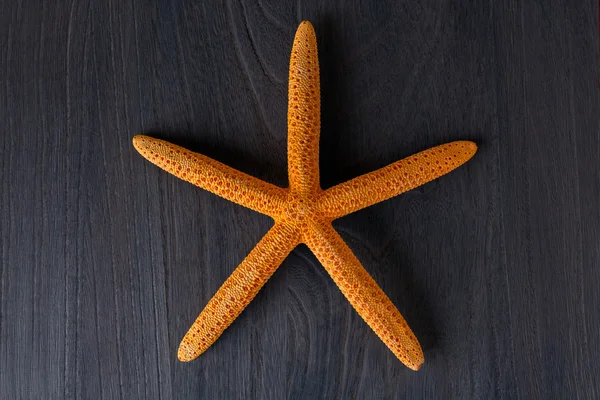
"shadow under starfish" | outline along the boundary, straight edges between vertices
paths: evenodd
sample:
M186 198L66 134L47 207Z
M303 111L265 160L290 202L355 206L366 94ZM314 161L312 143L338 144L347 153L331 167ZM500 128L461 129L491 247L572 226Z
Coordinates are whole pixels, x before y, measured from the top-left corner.
M195 321L180 344L178 356L181 361L192 361L210 347L251 301L291 251L300 243L305 243L320 261L344 295L360 315L395 355L409 368L417 371L424 362L421 346L399 311L364 268L331 224L336 219L392 197L419 186L451 171L470 159L478 147L471 141L456 141L426 150L377 170L325 190L321 190L319 178L320 88L316 37L312 25L305 21L300 24L295 36L290 62L288 120L288 162L289 188L282 188L265 182L227 166L217 161L162 140L140 135L134 137L133 142L136 149L149 161L180 178L231 201L272 217L276 223L223 284Z

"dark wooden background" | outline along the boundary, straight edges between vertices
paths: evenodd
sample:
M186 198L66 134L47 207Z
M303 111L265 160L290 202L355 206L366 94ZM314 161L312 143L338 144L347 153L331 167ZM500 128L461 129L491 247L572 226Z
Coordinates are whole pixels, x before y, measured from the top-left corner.
M494 399L600 399L600 112L597 1L326 1L240 1L0 0L0 399ZM278 185L286 185L286 117L288 58L295 29L303 18L314 22L320 48L322 99L321 168L325 188L434 145L458 139L476 140L480 149L472 161L452 174L411 192L337 221L334 225L404 315L424 347L426 363L417 374L404 367L361 320L304 245L295 250L243 314L204 356L186 365L175 358L180 339L217 288L270 227L270 219L202 191L154 167L135 152L130 142L134 134L147 133L191 148Z

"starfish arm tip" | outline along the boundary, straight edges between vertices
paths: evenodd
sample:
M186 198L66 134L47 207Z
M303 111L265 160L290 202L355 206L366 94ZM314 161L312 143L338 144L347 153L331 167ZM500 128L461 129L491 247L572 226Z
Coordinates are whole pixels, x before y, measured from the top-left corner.
M309 28L307 27L313 28L313 26L310 21L306 20L302 20L299 26L300 27L305 27Z
M409 368L415 371L418 371L422 367L424 363L424 359L422 357L418 362L411 366L409 366Z
M182 362L189 362L195 359L199 355L196 355L194 351L191 349L189 347L185 342L186 341L182 341L179 347L177 355L178 359Z
M477 144L476 143L472 141L465 140L463 141L459 141L459 143L464 145L465 147L464 148L467 153L468 153L468 158L466 159L470 159L477 152L478 148Z
M143 135L135 135L132 140L132 142L133 146L137 149L141 142L141 139Z
M132 142L133 145L136 150L142 154L143 154L143 152L148 146L146 142L152 139L146 135L138 134L133 137Z

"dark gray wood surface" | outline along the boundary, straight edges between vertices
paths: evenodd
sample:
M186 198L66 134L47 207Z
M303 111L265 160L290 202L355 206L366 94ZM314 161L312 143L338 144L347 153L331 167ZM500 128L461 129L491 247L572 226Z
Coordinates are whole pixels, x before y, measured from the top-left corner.
M343 2L237 1L0 0L0 399L28 399L596 399L600 397L600 117L597 1L347 1ZM466 166L428 185L335 222L335 227L404 315L424 347L426 363L417 374L404 367L361 320L305 246L296 249L242 315L202 357L186 365L175 358L180 339L211 296L271 225L270 219L191 186L147 163L131 146L133 134L146 133L189 147L275 184L286 186L286 118L288 58L296 25L305 18L314 23L319 41L322 95L321 176L325 188L434 145L463 138L477 141L480 150Z

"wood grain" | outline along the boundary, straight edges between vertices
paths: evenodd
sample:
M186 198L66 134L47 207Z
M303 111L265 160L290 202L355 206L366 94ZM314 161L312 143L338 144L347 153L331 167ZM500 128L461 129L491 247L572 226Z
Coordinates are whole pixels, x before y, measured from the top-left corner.
M69 0L50 2L0 0L0 399L346 399L463 398L493 399L600 398L600 344L597 339L600 328L600 112L597 2L533 1L314 2L246 1L161 2ZM178 342L200 309L270 227L270 219L220 199L147 164L130 145L133 134L149 134L186 147L279 186L287 185L286 130L288 56L297 23L308 18L316 28L321 70L321 182L324 189L434 145L461 139L477 141L479 152L466 166L434 182L333 223L359 260L397 306L423 345L426 362L417 374L405 368L361 320L305 246L295 249L243 314L203 356L189 364L176 359Z

